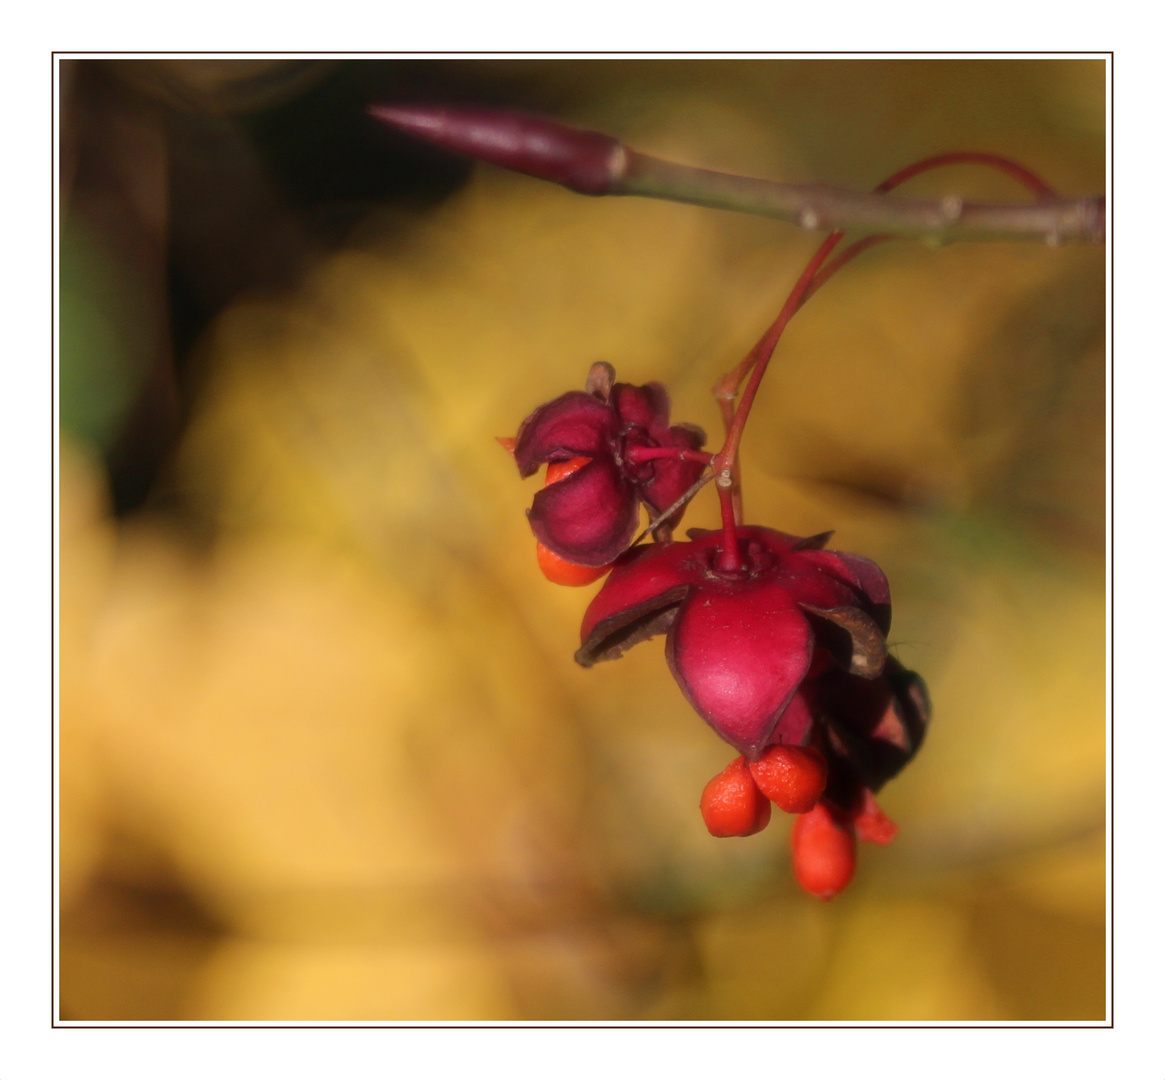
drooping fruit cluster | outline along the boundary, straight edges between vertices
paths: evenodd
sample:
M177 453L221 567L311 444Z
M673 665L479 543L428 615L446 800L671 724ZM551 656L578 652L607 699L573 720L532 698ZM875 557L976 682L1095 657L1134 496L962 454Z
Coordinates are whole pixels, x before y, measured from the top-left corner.
M771 215L778 204L805 229L829 229L768 330L736 369L719 380L714 390L727 426L725 443L716 454L703 452L704 432L692 425L670 423L668 395L660 384L616 384L609 364L594 364L584 390L568 392L533 411L514 438L498 440L513 453L523 478L547 464L546 484L528 512L543 573L557 584L582 585L611 573L585 615L577 661L585 667L617 657L640 640L666 632L668 664L686 698L715 731L743 754L706 787L700 807L714 836L750 835L768 824L772 802L798 816L792 839L796 877L810 893L828 899L843 888L852 874L855 838L887 844L897 831L872 796L918 752L930 709L922 680L886 655L891 603L885 578L874 562L824 548L830 533L804 538L743 524L737 450L763 375L789 319L834 273L874 245L921 230L937 241L957 235L1039 235L1055 246L1069 238L1104 240L1104 199L1064 200L1035 173L1008 157L977 151L951 151L915 162L886 178L873 192L882 196L921 174L950 165L980 165L1008 175L1038 200L1029 208L973 205L951 196L930 207L913 201L825 198L821 187L778 184L677 165L638 153L612 136L506 110L457 105L371 106L372 116L433 144L594 196L641 194ZM690 532L687 543L671 539L688 498L714 477L720 500L723 529ZM641 505L648 510L653 544L633 545ZM867 233L837 252L846 217Z
M538 542L538 563L550 581L576 586L609 575L584 615L576 660L584 667L616 658L642 640L665 633L667 663L686 699L714 731L741 754L706 786L699 806L710 834L721 837L754 835L769 823L772 805L798 816L792 839L795 876L805 890L825 900L839 893L853 874L855 836L885 844L896 830L872 799L875 792L913 756L924 734L928 710L922 681L888 656L885 637L890 625L890 590L880 567L866 558L825 548L830 533L804 538L756 526L690 531L687 542L671 538L683 510L683 499L714 459L702 450L704 434L692 425L670 425L667 393L657 384L639 387L616 383L609 364L593 366L584 392L571 391L534 411L507 445L524 476L546 463L546 483L528 513ZM641 502L653 517L654 542L629 546L638 527Z
M708 783L700 804L705 823L713 836L747 836L759 831L769 822L768 801L797 816L791 839L794 873L800 885L814 896L828 900L845 888L854 871L856 839L881 845L891 843L898 829L876 803L873 792L900 770L916 751L925 731L929 708L922 680L890 658L882 675L861 689L853 676L821 675L808 679L798 692L814 702L814 742L804 746L779 744L768 747L754 762L740 756Z

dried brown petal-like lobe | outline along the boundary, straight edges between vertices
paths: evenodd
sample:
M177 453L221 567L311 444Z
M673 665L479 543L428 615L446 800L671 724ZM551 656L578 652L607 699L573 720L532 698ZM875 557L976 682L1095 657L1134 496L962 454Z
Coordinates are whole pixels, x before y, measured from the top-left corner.
M612 365L603 360L593 363L589 371L585 385L585 391L606 404L609 400L615 376L615 370Z
M818 644L829 649L847 672L866 678L875 678L881 673L887 657L887 647L884 634L871 616L857 606L818 607L802 603L802 609L816 617L812 620Z
M912 759L923 741L930 714L930 707L925 685L917 674L904 668L895 658L888 657L881 677L873 680L842 674L820 680L813 690L817 706L824 718L832 752L841 767L835 770L838 790L834 792L835 801L842 802L864 788L877 791Z

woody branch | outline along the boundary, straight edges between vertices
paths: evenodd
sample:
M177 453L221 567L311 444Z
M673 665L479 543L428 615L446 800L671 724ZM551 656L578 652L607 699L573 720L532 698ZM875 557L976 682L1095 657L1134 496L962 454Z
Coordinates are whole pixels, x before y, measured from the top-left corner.
M1103 243L1105 236L1105 199L1101 194L1070 199L1048 193L1033 202L1017 204L975 203L954 197L932 200L892 196L882 192L858 192L816 183L798 184L728 174L667 161L636 151L610 136L504 110L469 107L419 106L372 106L369 113L392 126L452 150L563 185L579 193L591 195L636 195L786 220L808 230L842 230L919 238L942 243L958 240L1035 240L1053 244L1072 242Z

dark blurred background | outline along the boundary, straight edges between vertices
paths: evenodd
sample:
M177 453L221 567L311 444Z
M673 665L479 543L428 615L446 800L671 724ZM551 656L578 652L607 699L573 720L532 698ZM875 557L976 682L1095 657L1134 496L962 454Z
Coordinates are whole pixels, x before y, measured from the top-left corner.
M777 353L744 444L748 519L805 535L834 527L836 546L878 559L895 587L894 651L929 680L936 719L924 751L881 801L903 830L892 848L863 850L855 885L828 906L802 896L790 881L785 822L745 841L708 838L696 809L702 784L732 756L683 703L654 644L588 673L570 660L589 590L556 590L538 576L523 512L532 494L493 440L605 358L629 381L665 380L676 417L718 430L710 388L764 330L813 247L813 238L781 223L657 202L588 198L429 150L367 117L370 102L435 101L507 105L615 134L648 153L727 171L866 188L914 159L957 148L1011 154L1067 195L1104 190L1104 64L1085 60L188 60L62 61L60 302L61 536L60 1004L63 1019L718 1019L1073 1020L1105 1016L1105 275L1101 249L1012 244L886 245L861 257L799 314ZM914 181L917 194L1022 199L1007 178L960 167ZM688 523L714 522L710 496Z

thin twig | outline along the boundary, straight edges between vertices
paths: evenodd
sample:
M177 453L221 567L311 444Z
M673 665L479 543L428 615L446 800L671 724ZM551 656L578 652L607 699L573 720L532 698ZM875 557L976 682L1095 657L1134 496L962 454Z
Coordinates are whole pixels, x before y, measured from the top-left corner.
M625 149L623 167L608 193L644 196L770 217L792 222L808 230L855 230L922 238L939 244L957 240L1041 240L1052 245L1071 241L1104 242L1104 197L1046 198L1034 203L1010 205L974 203L955 198L937 200L909 199L878 193L856 192L820 184L793 184L721 173L673 163Z
M696 493L712 479L714 474L710 471L705 473L671 505L648 524L644 530L623 550L629 550L639 544L648 534L652 532L668 519L673 513L682 507L693 498Z
M637 152L611 136L512 111L470 106L410 105L372 105L368 111L383 122L435 144L590 195L636 195L782 219L815 231L846 230L922 238L937 243L959 240L1040 240L1053 245L1071 241L1101 243L1105 237L1105 197L1061 198L1033 186L1034 173L995 155L968 151L942 157L950 163L957 157L969 162L994 163L1031 188L1039 196L1036 203L995 205L966 202L956 197L933 200L893 198L882 192L856 192L820 184L796 184L746 177L682 165ZM897 183L934 164L931 159L894 176Z

